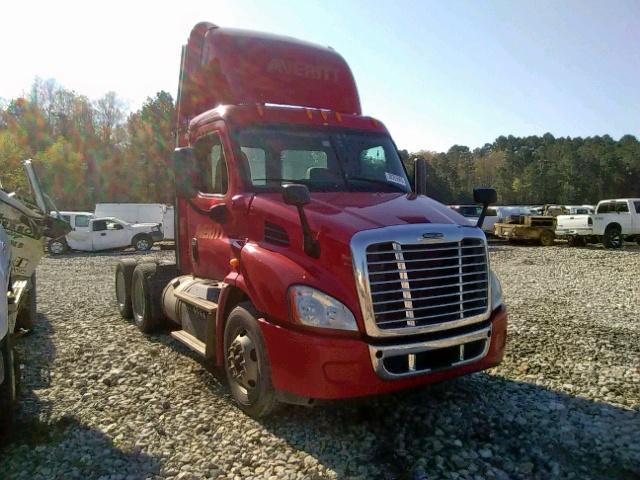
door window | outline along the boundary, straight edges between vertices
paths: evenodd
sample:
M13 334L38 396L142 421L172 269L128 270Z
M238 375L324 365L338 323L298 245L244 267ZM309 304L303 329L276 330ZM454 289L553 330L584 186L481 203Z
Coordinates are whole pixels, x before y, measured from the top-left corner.
M610 213L615 212L615 206L612 202L608 202L602 204L598 206L597 213L599 214Z
M122 224L116 222L110 221L106 223L106 230L121 230L124 228Z
M104 220L93 221L93 231L103 231L107 230L107 222L108 221Z
M638 201L634 202L634 204L636 213L639 213L640 215L640 201Z
M195 149L196 158L198 162L199 170L201 172L199 189L202 193L221 194L225 194L228 189L228 173L227 164L222 144L219 135L215 133L206 136L196 142Z
M86 215L77 215L75 218L75 226L78 227L86 227L89 225L90 217Z

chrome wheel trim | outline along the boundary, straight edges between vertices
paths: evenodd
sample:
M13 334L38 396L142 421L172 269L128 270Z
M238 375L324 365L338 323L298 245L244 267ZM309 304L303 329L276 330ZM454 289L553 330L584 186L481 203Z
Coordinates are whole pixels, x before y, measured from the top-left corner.
M64 246L62 242L60 241L52 241L49 246L50 252L57 255L62 254L64 251Z
M141 251L145 251L150 249L150 244L148 240L143 238L144 239L139 239L136 243L136 249Z
M242 329L237 334L227 349L227 367L229 374L230 380L234 382L239 390L244 394L248 396L251 391L258 387L259 383L259 363L258 354L255 343L246 330Z

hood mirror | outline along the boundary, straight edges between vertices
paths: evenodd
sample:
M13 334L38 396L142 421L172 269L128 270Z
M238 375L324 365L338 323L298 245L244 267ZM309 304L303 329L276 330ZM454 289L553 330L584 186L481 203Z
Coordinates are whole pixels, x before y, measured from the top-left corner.
M311 202L309 189L306 185L298 184L287 184L282 186L282 193L285 204L294 206L297 208L302 228L303 236L303 246L305 253L313 258L319 258L320 254L320 243L314 237L307 220L303 207Z
M491 188L476 188L473 192L473 196L475 203L482 204L483 208L480 216L476 225L476 227L481 228L483 224L489 205L493 204L497 202L497 193L495 189Z
M310 201L310 193L306 185L298 184L287 184L282 186L282 192L283 198L285 203L289 205L293 205L297 207L301 207L308 204Z

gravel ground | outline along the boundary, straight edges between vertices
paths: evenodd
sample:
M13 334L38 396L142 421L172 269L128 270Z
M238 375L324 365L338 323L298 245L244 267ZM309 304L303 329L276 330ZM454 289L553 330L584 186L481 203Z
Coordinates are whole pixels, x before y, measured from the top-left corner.
M640 247L630 246L621 252L591 248L494 246L491 260L503 283L510 314L509 338L506 361L496 369L412 391L355 401L336 402L310 409L286 405L265 421L254 421L234 407L220 373L208 371L190 352L165 335L145 337L117 315L113 296L113 268L118 255L80 255L44 259L39 269L39 319L36 331L20 339L19 348L23 361L24 390L18 433L0 449L0 479L130 479L163 478L380 479L545 479L549 478L640 479ZM169 252L153 252L154 256L170 258Z

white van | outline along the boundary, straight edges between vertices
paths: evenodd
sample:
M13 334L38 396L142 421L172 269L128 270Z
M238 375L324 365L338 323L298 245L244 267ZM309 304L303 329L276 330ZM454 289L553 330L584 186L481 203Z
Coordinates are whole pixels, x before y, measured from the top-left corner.
M134 224L139 223L146 223L161 224L161 229L164 240L174 240L174 207L168 205L157 203L97 203L95 209L95 217L114 217Z

